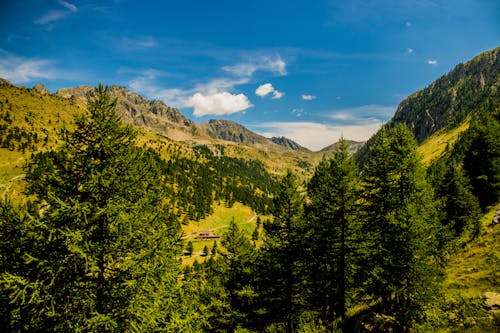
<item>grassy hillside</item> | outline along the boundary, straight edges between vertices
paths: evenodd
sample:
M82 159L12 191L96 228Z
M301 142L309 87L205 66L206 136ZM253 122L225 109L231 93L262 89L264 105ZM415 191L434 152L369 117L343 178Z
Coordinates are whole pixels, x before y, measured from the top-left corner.
M423 163L427 166L434 160L442 156L446 149L454 144L458 139L461 133L465 132L469 127L470 121L470 117L469 117L455 128L451 129L443 129L434 134L428 138L418 147L418 151L422 156Z

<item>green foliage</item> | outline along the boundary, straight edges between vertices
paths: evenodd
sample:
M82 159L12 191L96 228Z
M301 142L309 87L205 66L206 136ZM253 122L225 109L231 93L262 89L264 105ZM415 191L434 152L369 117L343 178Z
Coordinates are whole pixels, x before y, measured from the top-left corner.
M173 302L177 288L178 263L175 256L178 252L179 224L169 217L162 200L164 195L161 185L164 180L153 153L134 147L134 132L130 127L122 125L114 111L114 103L101 85L96 90L96 97L89 105L90 118L77 118L75 131L64 133L64 145L57 151L37 153L27 167L28 192L36 198L41 214L27 225L23 242L30 245L19 262L25 267L22 271L4 271L1 280L3 290L13 295L12 304L19 309L12 321L13 326L22 324L27 330L86 331L123 331L128 330L157 331L167 329L175 309Z
M280 188L274 200L273 220L264 223L264 242L259 252L257 268L259 301L260 313L259 327L273 325L283 325L283 331L292 332L297 324L302 302L302 291L300 287L305 280L305 275L303 269L304 256L303 239L304 228L303 211L303 205L304 199L299 190L296 177L289 171L280 182Z
M360 263L364 270L367 292L381 298L388 308L393 307L399 320L407 324L419 317L423 303L433 298L432 294L436 292L434 288L438 274L437 269L431 257L437 253L435 211L431 189L425 179L424 171L416 151L416 143L411 132L404 126L397 126L389 133L380 131L372 148L371 157L363 172L363 199L364 227L366 234L366 260Z
M358 253L359 224L357 220L357 213L359 193L359 182L358 171L353 158L349 157L347 144L341 139L338 152L330 159L325 159L320 163L308 185L308 191L310 202L307 208L307 227L309 231L307 235L307 242L311 257L308 261L310 264L307 270L308 281L312 305L319 310L324 321L333 322L338 316L345 318L348 302L354 287L353 275L355 270Z
M467 177L459 166L450 158L443 157L432 164L428 170L428 176L435 190L435 198L440 214L440 221L443 228L438 235L441 249L454 244L453 240L458 240L464 235L469 239L478 235L480 230L480 225L479 221L480 209L477 198L472 193L472 188Z
M470 129L470 141L468 149L466 150L463 162L465 170L471 181L474 193L478 199L483 209L490 205L497 203L500 197L500 107L495 113L487 115L480 121L473 124Z

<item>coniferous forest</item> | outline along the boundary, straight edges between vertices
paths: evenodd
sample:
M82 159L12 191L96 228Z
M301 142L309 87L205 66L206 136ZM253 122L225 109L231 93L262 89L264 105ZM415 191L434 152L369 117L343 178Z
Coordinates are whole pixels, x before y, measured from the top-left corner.
M0 203L0 332L433 332L446 329L459 332L498 331L500 319L488 313L479 297L451 299L444 292L448 263L484 235L484 216L490 216L500 200L500 98L496 88L484 96L473 112L459 115L468 125L439 156L424 164L415 134L403 121L386 125L354 156L343 138L336 153L327 154L307 176L290 170L283 174L271 173L261 160L225 155L225 146L197 144L188 155L174 149L166 157L140 141L138 128L123 122L116 112L117 102L108 89L99 84L85 110L57 133L57 145L46 145L49 140L13 127L11 117L2 116L2 148L33 151L23 166L25 178L24 200L4 195ZM230 208L237 203L250 207L257 218L257 226L251 238L233 218L217 237L202 249L203 260L186 263L184 256L193 254L193 244L181 229L188 223L196 223L211 215L217 204ZM500 263L495 242L487 257L492 273L487 282L497 288ZM418 103L430 103L431 99L415 95Z

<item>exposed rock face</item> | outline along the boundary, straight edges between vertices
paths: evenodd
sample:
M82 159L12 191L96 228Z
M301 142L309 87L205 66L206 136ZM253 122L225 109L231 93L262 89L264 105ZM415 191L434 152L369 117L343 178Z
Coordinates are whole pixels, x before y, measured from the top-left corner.
M310 150L300 145L294 141L285 137L281 136L283 137L272 137L270 140L275 143L284 147L297 151L310 151Z
M204 123L199 125L200 130L207 134L209 136L215 139L219 139L238 143L251 144L269 144L270 140L253 132L249 130L243 126L235 122L228 120L217 120L212 119L208 123Z
M40 83L33 85L33 89L37 91L39 93L43 95L51 94L50 93L50 91L46 89L44 85Z
M191 135L197 132L196 125L190 120L182 115L179 110L168 106L161 101L155 100L151 101L121 86L111 86L109 89L111 96L117 99L117 106L116 111L124 121L153 131L165 135L172 136L173 131L181 132L187 135ZM94 97L94 88L89 86L80 86L76 88L64 88L59 90L56 94L62 97L67 98L80 99L86 103L88 99Z
M0 78L0 86L12 86L12 84L7 80L6 79Z

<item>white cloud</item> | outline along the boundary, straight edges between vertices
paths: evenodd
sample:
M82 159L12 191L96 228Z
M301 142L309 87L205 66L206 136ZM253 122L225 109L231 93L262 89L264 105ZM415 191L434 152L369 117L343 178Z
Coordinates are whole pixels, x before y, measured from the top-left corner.
M226 115L236 113L247 109L253 106L244 94L232 94L227 92L214 93L216 94L206 95L200 93L196 93L187 100L185 106L193 107L194 109L193 116L200 117L206 115Z
M414 51L414 49L410 48L407 49L407 54L412 54Z
M433 59L429 59L427 62L428 64L433 66L437 66L438 62L437 60Z
M294 109L293 108L292 113L296 115L296 117L300 117L304 114L304 110L302 109Z
M253 130L267 137L278 136L285 136L312 150L319 150L338 141L342 136L346 139L358 141L365 141L371 137L374 133L380 129L381 123L375 122L362 125L353 125L341 126L312 122L267 122L258 124L249 127Z
M72 12L77 12L78 10L78 9L75 5L62 0L59 0L58 3Z
M409 21L408 21L405 23L406 27L411 27L412 25L413 24Z
M129 87L134 91L145 95L150 98L158 99L163 101L168 105L175 107L190 107L194 109L193 115L197 117L208 115L227 115L243 111L253 106L246 95L242 94L236 94L226 91L232 89L235 85L245 83L247 79L232 79L220 78L212 80L206 83L197 85L193 88L187 89L172 88L168 89L161 88L156 82L159 77L166 76L170 74L156 70L150 69L142 72L142 75L134 78L128 82Z
M254 55L245 62L240 63L233 66L226 66L222 67L222 69L234 75L250 77L257 71L267 71L278 74L283 76L287 74L286 67L286 63L279 55L274 57L266 56L256 56Z
M52 61L45 59L30 59L14 55L0 49L0 77L4 78L14 83L22 83L40 79L52 79L55 75L54 71L51 67Z
M235 87L250 82L255 71L267 71L281 75L286 75L286 64L280 56L252 55L247 62L243 62L233 66L221 67L229 75L212 79L207 82L197 84L192 88L178 89L163 89L157 82L157 78L163 75L160 71L149 70L130 80L129 84L130 88L151 98L161 99L166 103L175 107L190 107L194 109L193 115L197 117L208 115L226 115L243 111L253 106L246 95L235 92ZM272 99L283 98L284 93L275 89L269 82L256 89L256 94L262 97L272 93ZM145 40L146 44L141 46L155 46L155 40Z
M275 90L274 92L273 90L273 95L272 99L279 99L283 97L284 96L284 92L282 92Z
M66 17L72 13L74 13L78 11L78 9L75 5L65 1L59 0L58 2L61 6L65 8L66 9L56 9L48 11L46 14L39 18L34 21L34 23L42 25L48 24L57 21Z
M329 111L325 116L336 121L340 121L348 125L362 125L370 123L383 123L390 119L393 115L397 107L395 106L389 106L383 105L372 104L355 107L340 109Z
M260 86L255 90L255 94L261 97L264 97L271 93L273 94L273 99L278 99L282 97L283 97L284 93L279 91L275 89L271 83L267 83Z
M301 94L301 98L304 100L309 100L307 101L313 100L317 98L316 96L307 94L303 94L302 96Z

